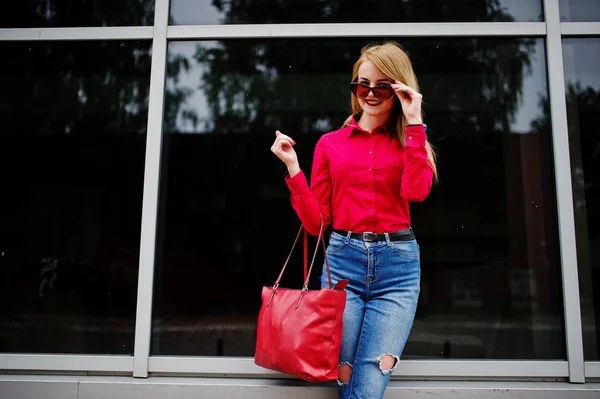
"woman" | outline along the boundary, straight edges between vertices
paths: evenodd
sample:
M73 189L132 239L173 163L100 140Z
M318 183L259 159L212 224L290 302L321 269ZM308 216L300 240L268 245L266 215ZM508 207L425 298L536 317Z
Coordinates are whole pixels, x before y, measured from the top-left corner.
M286 164L289 173L286 180L291 192L292 204L305 227L311 234L318 235L322 219L325 225L333 224L327 254L333 283L349 278L339 368L339 398L381 399L405 345L414 319L420 287L420 252L411 227L408 201L423 201L430 191L436 170L434 153L426 138L426 128L423 124L421 105L422 99L410 60L396 42L364 47L353 69L351 88L352 114L339 130L323 135L316 144L310 187L299 166L292 138L278 131L271 151Z

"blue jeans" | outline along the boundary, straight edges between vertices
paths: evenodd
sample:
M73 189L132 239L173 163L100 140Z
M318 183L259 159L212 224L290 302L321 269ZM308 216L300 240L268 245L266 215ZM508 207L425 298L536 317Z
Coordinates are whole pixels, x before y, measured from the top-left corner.
M345 383L338 381L340 399L373 399L382 398L392 373L398 362L412 326L420 290L420 252L416 240L392 242L388 241L368 242L347 237L332 231L326 253L330 268L332 281L334 285L341 279L349 279L350 283L347 287L347 300L343 320L343 335L339 363L350 366L352 371L349 380ZM391 369L383 369L380 364L380 359L390 354L396 362ZM327 287L327 273L324 265L321 281L323 287Z

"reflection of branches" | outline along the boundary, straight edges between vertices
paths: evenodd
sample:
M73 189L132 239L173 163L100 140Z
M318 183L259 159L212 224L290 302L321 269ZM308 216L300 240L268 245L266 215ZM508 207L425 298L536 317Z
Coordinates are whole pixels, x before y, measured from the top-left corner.
M0 27L4 28L13 27L21 28L28 27L47 27L90 26L123 26L152 25L153 20L155 0L124 0L116 1L94 0L83 1L79 0L21 0L3 3L3 11L0 15Z
M510 125L514 121L516 112L519 106L522 95L524 73L531 73L531 64L530 57L535 47L535 39L513 39L501 46L493 46L479 45L474 47L472 53L466 56L474 65L478 65L485 74L481 101L488 108L496 111L503 110L505 112L498 112L492 126L507 133Z
M597 113L600 108L600 91L596 91L592 87L582 88L580 83L569 83L567 90L567 106L574 111L579 110L578 122L578 126L570 124L569 129L571 133L575 129L581 130L585 128L587 141L586 144L588 144L590 149L591 159L594 163L600 161L600 134L598 129L591 129L595 124L593 118L597 118ZM599 169L593 169L597 171Z
M49 43L2 43L3 53L12 55L5 59L0 67L4 101L0 100L0 114L9 134L93 134L104 135L108 132L145 134L147 122L147 106L149 90L150 52L150 42L125 41L121 42L71 42ZM91 26L151 24L154 11L154 0L90 1L23 0L14 2L8 2L0 16L0 27ZM23 71L28 71L27 77L21 81L10 77L23 75ZM23 118L24 109L29 117Z
M244 0L213 0L212 4L223 16L223 23L230 24L245 23L249 24L262 23L296 23L317 22L328 23L351 22L413 22L426 21L430 22L455 21L465 21L506 22L515 20L502 8L499 0L470 1L466 7L458 7L454 4L445 0L427 0L409 1L387 0L330 0L326 1L320 0L287 1L275 0L250 1Z
M192 94L193 90L184 86L178 85L181 74L188 72L190 68L190 60L185 56L169 52L169 57L166 68L167 78L167 83L165 95L165 115L164 130L167 132L174 130L177 122L177 117L180 111L183 119L192 123L195 128L198 123L198 117L196 112L192 109L180 109L185 105L186 101Z
M596 126L597 115L600 110L600 91L596 91L592 87L582 88L580 83L569 83L566 90L566 98L568 113L568 121L569 143L571 152L572 178L575 193L586 193L590 194L600 189L600 134ZM540 106L544 111L544 115L532 122L533 130L549 131L549 117L550 113L548 97L540 97ZM576 211L585 208L585 202L575 202Z
M583 89L579 83L570 83L567 88L566 93L569 116L568 120L569 136L571 140L575 137L579 137L581 156L582 170L579 174L579 179L578 184L582 185L587 192L595 191L600 189L600 133L596 127L597 115L600 109L600 91L595 91L591 86Z
M203 86L215 125L215 130L219 132L262 130L267 126L289 127L293 126L295 131L309 131L325 126L339 126L349 111L347 84L351 65L347 54L348 46L341 46L335 42L325 48L322 43L314 40L287 40L251 42L237 40L221 42L218 47L210 49L202 48L196 54L197 62L204 66ZM361 45L355 41L354 46L358 52Z
M251 41L237 40L222 41L215 46L199 46L194 59L204 68L201 87L207 99L214 130L220 132L259 130L276 125L283 129L291 125L296 132L329 130L340 125L349 112L347 82L350 76L351 66L365 42L354 39L304 40ZM477 131L509 130L519 104L524 76L530 66L530 56L534 49L535 40L515 38L498 40L488 39L459 40L460 46L448 46L446 41L422 39L406 41L405 48L412 58L418 75L428 75L421 85L428 88L427 97L448 101L441 109L451 108L450 121L458 124L467 123ZM213 0L213 5L223 14L225 23L297 22L316 21L328 22L352 19L358 8L363 21L380 20L382 10L366 1L312 1L292 2L272 1L250 2L239 0L222 1ZM479 0L471 3L469 8L446 7L423 8L421 2L381 2L387 15L410 15L415 20L437 20L510 21L514 19L502 9L498 0ZM466 85L448 78L448 74L468 75L471 80L481 76L480 85ZM449 13L460 13L454 19ZM470 110L483 110L474 115Z
M3 94L8 101L0 103L0 112L6 125L12 128L4 131L8 134L66 134L105 135L107 130L113 133L145 133L147 121L147 102L149 89L150 43L130 42L95 42L91 43L73 42L24 44L19 42L2 44L3 51L11 56L0 65ZM11 77L23 75L23 71L28 71L25 79L15 79ZM23 118L22 112L27 112L29 117Z

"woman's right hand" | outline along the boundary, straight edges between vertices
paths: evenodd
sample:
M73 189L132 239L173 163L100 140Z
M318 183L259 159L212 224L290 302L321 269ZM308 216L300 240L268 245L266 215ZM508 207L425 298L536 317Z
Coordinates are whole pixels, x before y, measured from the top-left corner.
M286 164L291 178L300 171L297 155L293 147L296 143L293 139L288 136L283 134L279 131L276 131L276 138L270 150L282 161Z

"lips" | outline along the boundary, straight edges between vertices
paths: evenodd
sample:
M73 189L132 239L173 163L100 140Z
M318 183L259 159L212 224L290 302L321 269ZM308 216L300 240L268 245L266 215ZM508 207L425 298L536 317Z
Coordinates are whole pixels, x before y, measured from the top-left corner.
M381 101L373 100L365 100L365 103L369 105L370 106L377 106L381 104L382 103Z

